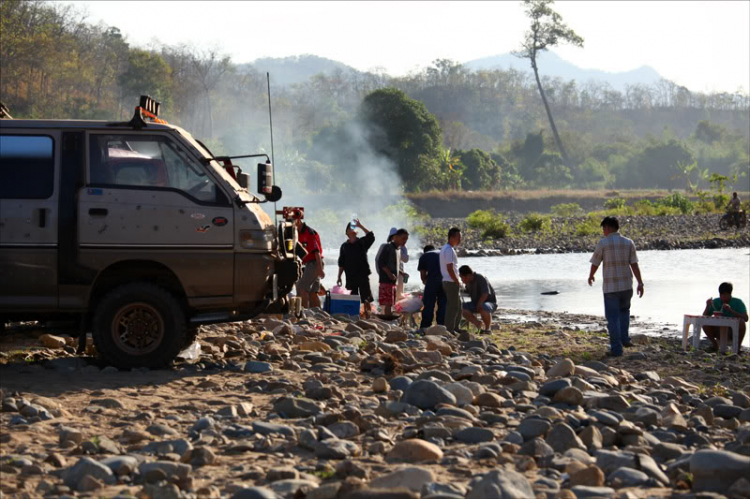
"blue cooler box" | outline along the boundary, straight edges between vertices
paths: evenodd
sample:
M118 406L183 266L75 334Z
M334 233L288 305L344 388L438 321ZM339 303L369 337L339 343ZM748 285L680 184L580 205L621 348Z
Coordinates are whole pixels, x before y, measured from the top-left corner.
M360 312L360 295L352 295L332 294L329 295L330 303L326 303L325 310L332 314L346 314L355 316L359 316Z

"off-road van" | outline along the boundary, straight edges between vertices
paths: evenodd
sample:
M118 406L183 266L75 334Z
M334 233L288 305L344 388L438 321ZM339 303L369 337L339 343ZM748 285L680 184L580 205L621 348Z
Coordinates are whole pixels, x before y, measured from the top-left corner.
M132 120L119 123L95 121L6 119L0 119L0 322L77 318L82 332L91 331L98 353L109 363L122 367L167 365L191 341L199 324L247 319L270 309L278 310L300 274L299 258L295 256L297 237L292 218L299 215L299 209L286 209L278 226L258 204L279 199L281 190L272 185L272 167L269 160L258 165L258 191L265 200L248 192L249 176L231 163L237 157L216 157L189 133L158 118L159 104L143 96Z

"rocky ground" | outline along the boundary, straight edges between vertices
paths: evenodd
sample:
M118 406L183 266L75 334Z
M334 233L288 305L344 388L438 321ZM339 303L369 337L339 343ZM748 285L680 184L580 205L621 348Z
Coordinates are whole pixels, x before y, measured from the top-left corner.
M520 253L531 251L538 253L591 252L601 237L601 232L584 236L576 235L577 226L584 221L586 217L551 217L549 229L536 232L523 232L519 226L525 215L507 215L506 220L511 227L511 233L503 239L483 240L480 231L468 227L465 219L437 218L423 223L424 228L420 234L421 243L442 246L449 228L455 226L462 228L463 240L461 246L464 256L489 256ZM639 250L699 249L703 248L750 247L750 223L742 230L730 229L722 232L718 225L720 214L707 215L653 216L639 216L619 217L621 225L620 232L625 236L633 239Z
M307 310L303 319L266 317L255 321L202 327L194 359L178 362L173 369L123 371L99 365L94 357L75 357L71 339L31 326L12 329L0 339L0 494L4 497L204 497L324 499L450 499L614 497L627 498L667 497L750 498L750 361L747 356L684 352L675 340L637 336L624 358L602 361L608 341L600 317L539 313L524 317L517 311L500 311L490 336L452 335L437 326L421 337L394 323L358 320Z

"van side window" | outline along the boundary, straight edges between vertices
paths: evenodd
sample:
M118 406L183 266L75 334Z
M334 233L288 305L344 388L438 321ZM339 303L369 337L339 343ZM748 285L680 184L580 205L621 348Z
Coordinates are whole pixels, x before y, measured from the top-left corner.
M9 199L47 199L54 193L54 145L53 140L50 136L6 135L0 135L0 198Z
M89 140L89 171L90 185L111 185L178 189L201 202L216 203L226 203L226 198L206 173L202 165L184 151L180 145L164 136L139 134L135 135L124 134L112 135L91 134Z

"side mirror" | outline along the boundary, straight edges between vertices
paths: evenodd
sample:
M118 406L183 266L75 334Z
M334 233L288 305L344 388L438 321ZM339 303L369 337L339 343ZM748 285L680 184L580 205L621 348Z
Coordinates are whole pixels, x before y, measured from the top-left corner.
M248 189L250 184L250 175L246 173L239 173L237 179L239 184L241 188Z
M272 186L271 191L271 193L265 196L268 201L272 202L276 202L280 200L282 196L282 190L277 186Z
M272 194L273 184L273 167L271 163L260 163L257 165L258 171L258 192L267 196Z

